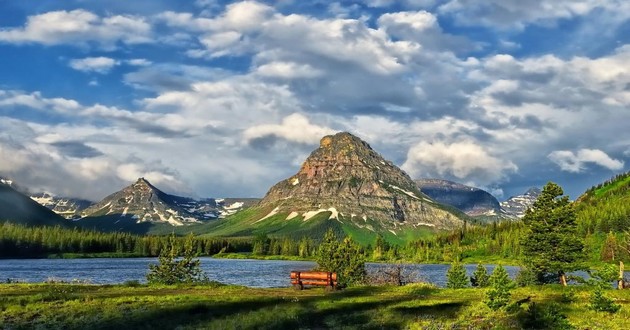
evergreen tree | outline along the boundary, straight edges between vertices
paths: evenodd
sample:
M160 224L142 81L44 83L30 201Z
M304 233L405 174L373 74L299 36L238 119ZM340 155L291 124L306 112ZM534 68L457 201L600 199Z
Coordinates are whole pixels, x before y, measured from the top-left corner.
M545 185L541 194L533 205L526 213L522 221L528 229L521 242L524 259L526 266L535 273L539 282L544 282L546 277L550 274L556 274L562 284L566 286L566 273L583 268L581 262L585 257L583 240L577 234L577 225L573 205L564 194L562 188L554 183L550 182Z
M329 229L324 236L323 240L319 246L316 258L319 270L337 273L339 285L350 285L357 284L363 281L366 273L365 268L365 258L361 248L348 237L344 238L343 242L339 242L333 230Z
M466 271L463 265L458 261L456 261L451 264L451 266L447 272L446 277L447 275L447 288L454 288L454 289L467 287L469 282L469 278L467 276Z
M486 304L493 310L497 310L501 308L506 306L509 302L511 296L510 292L514 285L507 272L500 264L494 270L492 274L489 279L490 287L486 294Z
M165 247L159 257L159 264L153 264L149 265L150 272L147 275L148 284L163 284L170 285L180 283L200 283L208 281L207 277L201 268L199 259L195 259L196 255L194 251L194 242L192 234L186 239L182 258L178 258L180 250L178 248L175 235L173 233L169 238Z
M475 271L471 277L471 283L473 287L478 287L483 288L488 286L489 284L489 276L485 267L485 266L480 263L479 263Z

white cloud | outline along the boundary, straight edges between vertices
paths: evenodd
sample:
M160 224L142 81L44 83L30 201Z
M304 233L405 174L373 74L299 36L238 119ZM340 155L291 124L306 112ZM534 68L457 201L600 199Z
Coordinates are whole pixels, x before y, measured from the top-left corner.
M509 174L517 171L518 167L510 161L500 159L490 154L481 146L471 141L463 141L448 143L439 141L435 142L420 142L410 148L405 163L401 167L414 177L454 177L460 180L474 182L478 185L487 185L501 181Z
M555 163L564 171L578 173L584 171L587 163L592 163L611 170L621 170L624 166L624 162L620 160L614 159L601 150L597 149L580 149L576 153L566 150L560 150L554 151L548 155L548 158Z
M296 113L290 115L283 119L281 124L270 124L254 126L249 128L244 131L244 137L247 142L268 137L276 137L284 139L288 141L306 144L317 144L323 136L335 133L335 130L326 127L315 125L310 123L308 118L301 114Z
M24 27L0 29L0 41L19 44L28 43L39 43L45 45L57 45L62 44L77 45L96 44L107 50L115 49L118 42L129 45L155 42L151 37L152 32L150 24L140 17L119 15L100 17L86 10L79 9L70 11L54 11L28 17Z
M131 59L126 61L126 63L132 66L148 66L152 64L152 62L146 59L142 58L139 58L135 59Z
M89 57L81 59L74 59L69 62L69 66L74 69L79 71L86 72L93 72L97 73L104 74L108 73L113 67L119 65L120 62L111 58L105 57Z
M300 64L289 62L270 62L262 65L256 68L255 72L261 76L282 78L286 79L299 78L315 78L321 76L323 72L314 68L307 64Z

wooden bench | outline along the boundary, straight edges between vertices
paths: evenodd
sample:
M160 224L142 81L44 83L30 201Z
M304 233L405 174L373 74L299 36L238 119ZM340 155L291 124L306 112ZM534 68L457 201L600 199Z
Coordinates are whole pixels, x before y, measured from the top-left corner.
M290 277L291 279L291 283L294 288L301 290L304 288L304 285L317 286L325 286L327 290L334 290L337 286L337 273L316 271L291 271Z

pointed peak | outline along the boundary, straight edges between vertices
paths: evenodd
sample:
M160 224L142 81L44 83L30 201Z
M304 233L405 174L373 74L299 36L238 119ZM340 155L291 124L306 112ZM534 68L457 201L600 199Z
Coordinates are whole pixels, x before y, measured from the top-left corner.
M351 145L356 145L364 147L370 149L372 149L369 144L358 137L348 132L340 132L333 135L328 135L323 137L320 141L320 148L337 148L346 146Z

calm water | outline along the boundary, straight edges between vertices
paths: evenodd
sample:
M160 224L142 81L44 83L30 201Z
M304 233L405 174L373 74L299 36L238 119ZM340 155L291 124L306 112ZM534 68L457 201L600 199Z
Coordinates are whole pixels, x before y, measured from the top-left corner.
M145 277L148 271L148 264L157 263L157 258L123 258L117 259L94 258L90 259L19 259L0 260L0 281L11 279L29 282L43 282L50 278L67 281L77 280L97 284L105 284L120 283L131 280L145 281ZM317 265L313 262L301 261L226 259L200 258L202 267L210 279L229 284L243 285L253 287L286 287L290 286L288 277L291 270L305 271L312 269ZM418 279L441 286L445 285L446 281L445 274L450 265L428 264L405 265L406 271ZM375 272L378 268L388 266L384 264L367 264L368 272ZM513 278L519 268L506 266L506 270ZM477 265L466 265L469 276L474 270ZM494 265L487 265L489 273L494 269Z

